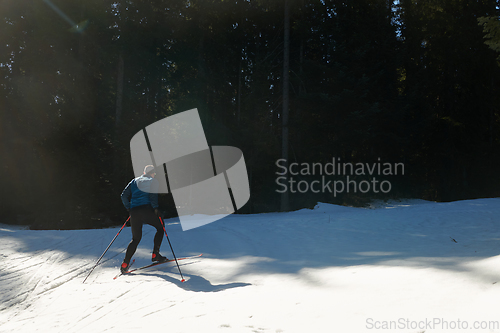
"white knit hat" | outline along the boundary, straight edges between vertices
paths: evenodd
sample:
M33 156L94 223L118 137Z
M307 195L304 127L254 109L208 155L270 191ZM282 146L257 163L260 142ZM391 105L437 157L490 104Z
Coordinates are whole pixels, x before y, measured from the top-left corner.
M147 165L144 169L144 174L151 174L155 172L155 169L153 165Z

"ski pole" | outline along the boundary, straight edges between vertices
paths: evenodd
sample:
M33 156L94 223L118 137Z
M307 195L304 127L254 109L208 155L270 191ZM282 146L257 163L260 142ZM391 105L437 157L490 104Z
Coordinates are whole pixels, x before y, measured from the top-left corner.
M160 216L159 218L161 223L163 227L165 235L167 239L173 255L177 266L182 279L181 282L185 282L185 280L180 269L178 262L172 247L171 243L167 234L163 220Z
M83 282L84 284L86 280L90 275L108 250L120 233L124 228L126 224L130 219L130 215L121 228L115 236L104 252L97 261L93 268L90 271L84 280Z

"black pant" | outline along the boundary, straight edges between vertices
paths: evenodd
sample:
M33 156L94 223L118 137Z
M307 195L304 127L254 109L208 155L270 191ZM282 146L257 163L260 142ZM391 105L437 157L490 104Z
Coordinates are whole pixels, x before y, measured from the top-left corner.
M153 252L158 253L163 239L164 230L159 218L155 213L153 209L150 205L145 205L143 206L135 207L130 210L130 220L132 235L132 240L128 245L125 257L124 262L129 263L132 257L136 251L138 245L141 240L142 236L142 228L143 224L149 224L157 229L154 239L154 243Z

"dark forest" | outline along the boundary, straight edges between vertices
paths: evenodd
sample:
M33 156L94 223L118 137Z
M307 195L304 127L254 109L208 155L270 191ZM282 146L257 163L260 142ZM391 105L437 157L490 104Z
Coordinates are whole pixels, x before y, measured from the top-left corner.
M500 196L500 0L431 0L281 1L193 0L110 0L1 0L0 5L0 223L25 224L34 229L99 228L123 223L128 215L120 200L121 191L133 177L129 143L133 135L155 121L197 107L209 145L234 145L244 153L251 192L250 200L238 213L258 213L313 208L317 201L365 207L370 201L407 198L443 201ZM386 191L301 191L279 193L280 158L295 165L294 180L306 185L323 177L302 169L309 164L325 165L333 160L350 165L404 165L404 172L377 174L378 181L386 181ZM171 195L162 194L159 199L166 218L176 214ZM373 174L350 172L351 182L373 182ZM345 173L326 177L331 181L346 179Z

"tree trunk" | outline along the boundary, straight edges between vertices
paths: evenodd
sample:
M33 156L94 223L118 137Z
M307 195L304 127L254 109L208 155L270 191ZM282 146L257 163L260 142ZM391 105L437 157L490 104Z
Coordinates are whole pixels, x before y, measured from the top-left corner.
M240 126L241 108L241 99L242 73L242 58L243 54L241 54L240 57L239 65L238 82L238 90L237 95L238 93L237 100L237 124L238 128Z
M122 114L123 93L124 71L124 61L121 52L118 59L117 74L117 82L115 120L115 125L114 142L116 147L120 146L121 139L120 132L120 126ZM113 167L112 182L115 184L119 184L120 180L120 175L123 175L120 171L122 168L123 155L120 150L115 150L113 153Z
M117 132L120 124L122 113L123 90L124 70L124 62L122 54L120 53L118 61L117 80L116 109L115 124L115 128Z
M284 19L284 49L283 72L283 97L282 128L282 158L286 161L285 166L288 170L288 131L289 103L289 78L290 44L290 24L289 1L285 0ZM281 211L287 211L289 208L289 194L287 190L281 194ZM288 181L288 172L285 176Z

